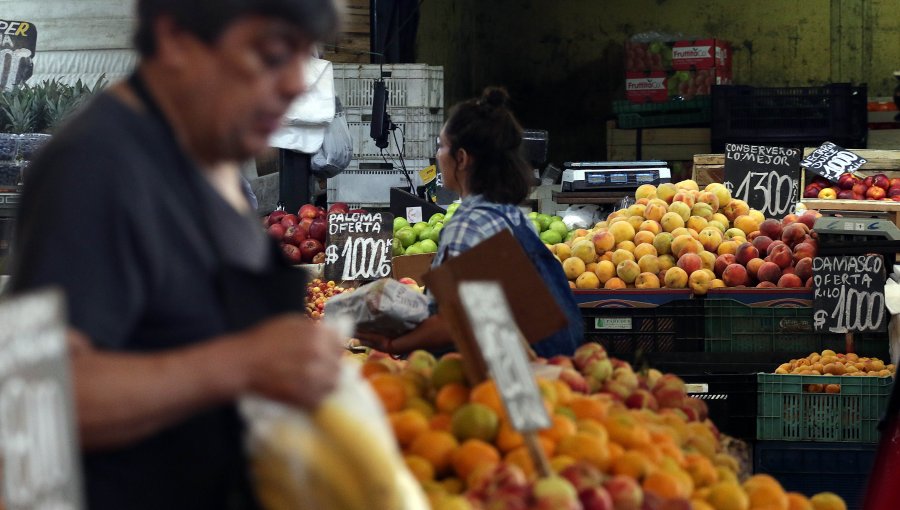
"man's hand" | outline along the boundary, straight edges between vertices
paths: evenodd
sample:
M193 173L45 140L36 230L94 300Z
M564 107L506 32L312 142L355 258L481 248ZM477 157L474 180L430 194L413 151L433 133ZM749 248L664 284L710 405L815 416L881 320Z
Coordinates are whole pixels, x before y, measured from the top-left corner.
M354 335L360 340L361 345L372 348L376 350L390 354L401 354L394 351L392 345L393 339L383 335L372 333L367 333L359 332Z
M312 409L334 389L337 383L343 349L342 340L332 329L314 323L300 314L287 314L269 320L243 334L245 341L242 346L247 349L247 358L249 365L247 389L273 399Z

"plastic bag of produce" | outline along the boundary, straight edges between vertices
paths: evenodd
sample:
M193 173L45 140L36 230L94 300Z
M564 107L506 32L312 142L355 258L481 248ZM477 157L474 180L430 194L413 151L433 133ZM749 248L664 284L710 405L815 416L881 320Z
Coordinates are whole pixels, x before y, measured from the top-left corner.
M399 336L413 329L429 316L430 299L406 285L392 279L382 279L361 287L352 293L341 294L330 299L326 305L326 316L337 318L348 317L352 319L358 332L381 334L393 338Z
M348 360L342 369L338 389L312 414L258 397L246 397L239 405L247 425L247 445L251 460L252 477L262 508L268 510L427 510L429 506L417 482L405 466L380 403L373 391L360 375L358 362Z

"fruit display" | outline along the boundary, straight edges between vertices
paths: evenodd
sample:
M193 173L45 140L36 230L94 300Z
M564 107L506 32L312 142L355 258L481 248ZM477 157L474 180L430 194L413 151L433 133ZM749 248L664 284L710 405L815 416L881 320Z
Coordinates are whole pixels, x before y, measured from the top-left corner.
M307 316L315 320L323 319L324 315L325 305L330 298L343 293L352 291L354 289L347 289L337 284L333 281L325 281L321 279L315 279L307 284L305 302Z
M896 373L894 364L886 364L881 360L877 358L860 357L853 353L844 354L835 352L831 350L825 350L820 353L812 353L805 358L793 359L788 363L781 364L773 373L783 375L799 375L848 376L895 377ZM808 384L804 386L804 391L814 393L840 393L841 387L839 381L832 384Z
M427 222L419 222L411 226L407 219L399 216L394 218L393 233L393 256L412 255L436 252L440 239L440 234L445 223L451 219L459 204L455 203L449 206L446 214L442 213L437 213L431 216Z
M817 199L877 200L900 201L900 178L890 178L884 174L878 174L866 177L861 177L852 173L846 173L840 176L837 185L819 176L814 177L816 178L804 188L803 198Z
M709 289L725 287L812 287L812 260L817 251L817 236L812 228L820 213L809 211L799 216L791 214L782 220L766 219L761 212L749 208L746 202L731 198L729 190L722 184L712 183L701 192L694 181L688 180L677 184L641 185L635 193L636 204L612 213L590 230L576 230L572 241L548 246L562 265L573 289L672 288L678 289L689 288L697 295L704 295Z
M269 235L278 240L286 259L294 264L308 263L319 264L324 263L325 258L324 245L328 228L327 217L335 213L366 213L361 209L350 210L347 204L341 203L333 203L326 212L323 208L310 204L304 204L295 215L282 210L274 211L262 219Z
M559 356L539 361L547 373L559 373L558 378L538 376L537 384L553 425L538 432L538 441L550 463L552 476L542 477L534 466L523 436L511 427L496 384L491 379L473 386L466 381L462 358L453 352L438 359L424 351L417 351L402 361L374 351L362 363L362 371L385 408L407 465L421 484L435 510L522 509L621 510L789 508L814 508L810 501L822 500L838 506L820 508L844 508L841 498L826 492L810 500L800 494L788 493L769 475L756 475L740 481L738 461L724 451L718 429L708 420L705 402L687 396L684 383L679 377L652 369L636 373L628 363L609 357L601 345L593 343L580 347L572 357Z
M574 236L574 230L570 230L563 221L561 216L552 216L542 213L532 212L527 215L532 222L541 240L546 244L555 244L571 240Z

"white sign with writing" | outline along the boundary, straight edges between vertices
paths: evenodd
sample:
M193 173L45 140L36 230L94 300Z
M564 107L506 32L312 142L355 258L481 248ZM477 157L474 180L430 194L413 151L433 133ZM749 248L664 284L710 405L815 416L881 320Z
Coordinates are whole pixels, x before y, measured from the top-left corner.
M0 305L0 389L0 458L2 462L2 497L7 510L77 510L83 508L80 465L76 440L71 382L66 342L62 295L54 291L44 291L9 300Z
M836 183L841 175L854 172L867 162L864 158L831 142L826 142L805 158L801 163L801 165L812 172Z
M495 282L462 282L459 286L459 296L483 357L500 392L513 428L521 432L534 431L550 427L551 423L522 344L523 338L516 324L501 286Z

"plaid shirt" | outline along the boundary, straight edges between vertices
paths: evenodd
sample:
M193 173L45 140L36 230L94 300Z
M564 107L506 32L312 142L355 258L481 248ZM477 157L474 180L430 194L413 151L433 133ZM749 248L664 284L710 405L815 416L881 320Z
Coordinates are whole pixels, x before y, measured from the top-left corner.
M445 224L441 231L440 244L432 266L437 267L445 261L466 251L505 229L510 229L507 221L517 226L524 222L533 227L531 223L517 206L506 204L493 204L489 202L481 195L470 195L464 199L449 222ZM475 208L484 204L489 204L502 210L506 219L490 211Z

